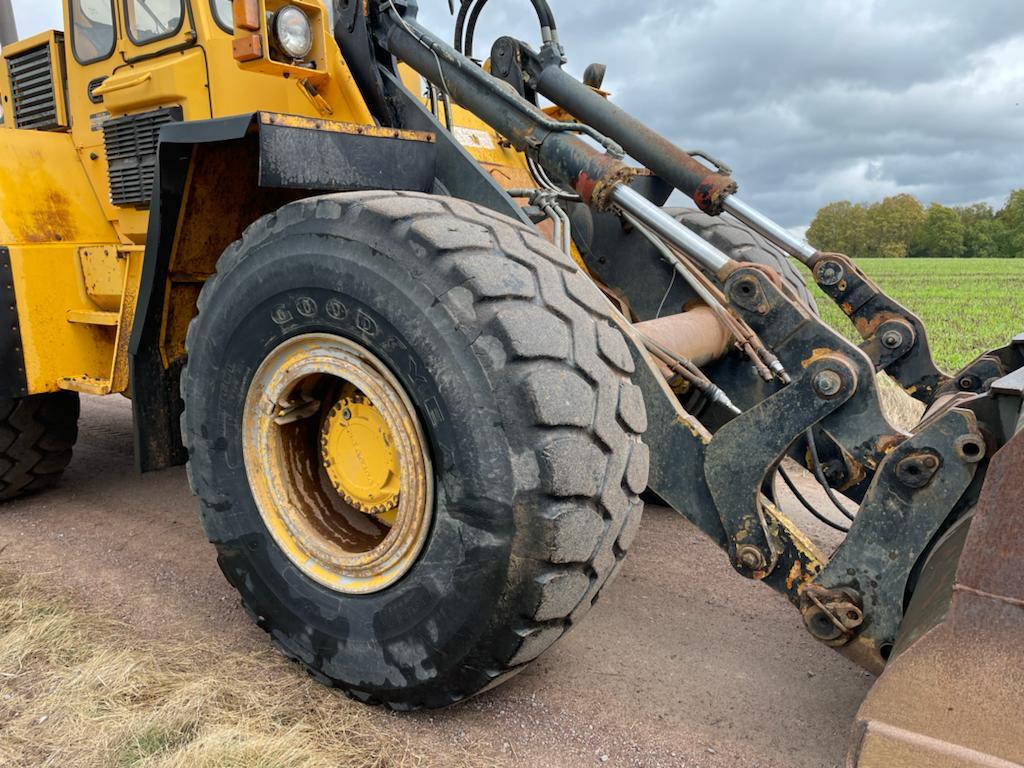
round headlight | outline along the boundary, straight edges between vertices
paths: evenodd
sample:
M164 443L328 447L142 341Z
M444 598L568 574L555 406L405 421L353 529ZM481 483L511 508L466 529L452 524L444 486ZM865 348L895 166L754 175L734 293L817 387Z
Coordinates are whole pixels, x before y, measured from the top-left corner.
M293 59L301 59L308 55L312 47L312 30L309 20L304 12L297 7L289 5L283 7L274 15L272 27L275 41L282 52Z

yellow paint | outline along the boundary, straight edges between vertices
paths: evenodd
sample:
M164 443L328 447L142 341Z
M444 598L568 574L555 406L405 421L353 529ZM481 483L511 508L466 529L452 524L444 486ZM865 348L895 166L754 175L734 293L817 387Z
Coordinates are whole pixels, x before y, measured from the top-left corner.
M410 399L394 376L366 348L344 338L327 334L311 334L286 340L266 358L253 377L242 416L243 456L253 498L270 533L289 559L309 577L332 589L349 594L364 594L384 588L409 571L427 538L433 510L433 477L425 439ZM358 414L364 426L379 433L373 436L360 429L359 442L377 455L379 465L367 464L339 473L342 480L359 482L365 466L383 470L373 479L383 488L391 476L399 477L398 507L387 517L370 521L331 490L332 484L319 469L323 461L348 463L351 446L341 427L336 445L331 438L336 426L321 423L321 401L308 402L297 394L335 393L340 401L361 399L357 393L376 404ZM353 403L329 403L331 416ZM294 467L317 467L315 472L294 472ZM393 450L397 466L384 466ZM327 445L315 450L319 438L326 438Z
M3 48L3 57L6 59L43 46L49 48L51 62L60 62L64 54L63 48L58 44L56 31L49 30L17 42ZM67 128L69 124L69 115L63 95L65 87L64 73L59 66L52 74L53 90L60 96L55 99L56 109L56 123L63 128ZM6 112L10 104L9 79L6 66L0 66L3 71L0 93L4 96L3 107Z
M105 243L117 241L116 233L106 218L96 194L83 168L70 136L62 133L10 130L0 130L0 245L52 243L64 243L70 246L75 243Z
M336 490L350 503L362 512L377 514L390 512L398 506L400 487L400 473L399 458L391 432L383 415L371 402L355 393L351 393L336 404L328 415L321 430L321 453L325 469Z
M127 390L127 342L134 318L134 309L142 263L142 251L137 248L114 249L111 257L121 262L118 309L108 311L90 296L78 247L64 244L11 246L11 265L29 393L47 392L67 388L104 394Z
M52 391L61 387L93 392L127 391L126 337L134 319L141 255L149 227L149 210L112 205L109 197L107 161L102 128L107 119L167 107L180 108L185 122L261 112L266 120L323 130L433 142L433 135L377 127L333 38L322 0L259 0L260 19L290 1L306 11L315 31L308 67L276 59L262 24L263 58L238 63L231 52L235 36L216 24L210 2L193 2L179 30L171 37L136 45L125 32L133 4L113 3L118 37L109 58L83 65L76 62L68 34L60 51L55 32L46 32L4 48L3 58L43 45L51 46L52 60L65 62L66 84L55 71L58 115L67 130L51 132L17 130L8 118L0 131L0 246L10 246L29 392ZM524 157L469 111L452 107L455 139L505 188L535 186ZM179 305L193 301L202 279L181 289L179 274L173 312L169 307L161 337L168 350L178 347L194 308ZM220 247L201 254L175 254L175 263L185 262L196 275L212 273ZM399 71L405 86L426 102L422 78L403 64ZM0 64L0 98L11 97L6 68ZM70 29L69 6L64 3L65 29ZM550 236L550 225L540 224L541 233Z

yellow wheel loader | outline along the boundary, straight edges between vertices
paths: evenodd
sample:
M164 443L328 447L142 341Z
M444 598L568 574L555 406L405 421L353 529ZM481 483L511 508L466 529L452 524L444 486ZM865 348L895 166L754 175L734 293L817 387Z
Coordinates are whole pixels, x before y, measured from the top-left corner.
M359 701L403 709L446 706L480 692L519 672L580 620L619 569L640 524L645 491L674 508L718 544L739 575L784 595L811 636L881 676L863 706L851 737L850 766L1005 766L1024 762L1024 574L1019 566L1024 530L1018 498L1024 479L1024 336L948 375L933 365L924 326L841 254L818 252L742 200L727 166L704 152L684 152L612 103L597 64L579 81L567 73L555 16L547 0L531 0L540 28L540 45L503 36L485 57L474 56L473 39L486 0L459 3L454 44L421 26L412 0L64 0L64 29L17 41L8 0L0 1L0 499L54 483L72 456L80 393L131 397L138 466L144 472L185 463L206 532L247 611L283 653ZM834 499L837 490L858 507L845 517L795 498L846 536L835 552L821 552L776 503L788 459L806 466ZM882 372L928 408L920 425L906 433L885 418L877 392ZM856 346L823 324L794 261L803 263L864 339ZM697 211L665 208L675 190L693 198ZM762 707L772 691L758 691L749 704Z

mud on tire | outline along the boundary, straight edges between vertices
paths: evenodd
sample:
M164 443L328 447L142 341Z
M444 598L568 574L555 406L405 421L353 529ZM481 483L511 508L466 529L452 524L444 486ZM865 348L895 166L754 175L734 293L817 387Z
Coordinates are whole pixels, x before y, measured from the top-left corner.
M70 461L78 433L77 424L80 412L79 395L72 392L59 392L33 395L20 398L0 398L0 502L55 485Z
M528 227L467 202L416 193L341 193L297 202L256 222L220 259L216 276L205 285L188 337L189 362L182 378L190 481L200 500L200 515L226 577L239 591L248 611L284 654L301 662L319 681L345 689L352 697L401 709L443 706L472 695L524 667L578 622L617 571L639 527L648 466L642 393L629 381L634 364L628 346L610 320L602 295L568 258ZM435 474L434 525L419 559L401 580L379 593L357 596L335 592L308 579L286 559L267 532L247 486L239 426L246 389L260 360L283 339L315 331L349 336L378 355L406 388L426 428Z

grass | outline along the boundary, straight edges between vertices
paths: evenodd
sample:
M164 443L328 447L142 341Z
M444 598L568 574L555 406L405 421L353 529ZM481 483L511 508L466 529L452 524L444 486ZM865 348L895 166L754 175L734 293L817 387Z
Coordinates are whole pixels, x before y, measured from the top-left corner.
M139 645L126 627L77 608L37 579L19 578L0 573L0 765L16 768L336 768L401 768L408 766L491 766L489 759L454 747L441 754L423 754L387 728L387 716L380 710L362 707L319 685L269 651L245 656L169 643L161 647Z
M1024 331L1024 259L864 259L857 262L859 267L895 300L920 317L926 327L933 358L940 369L954 373L982 353L1005 345L1010 339ZM925 409L882 374L879 389L885 411L896 426L909 431L919 420ZM804 271L824 320L857 344L862 341L845 315L812 281L809 272Z
M927 329L934 359L940 368L953 373L981 353L1005 345L1014 336L1024 331L1024 259L863 259L857 265L887 293L921 318ZM823 315L832 325L855 340L860 341L849 322L837 307L815 287L816 298Z

